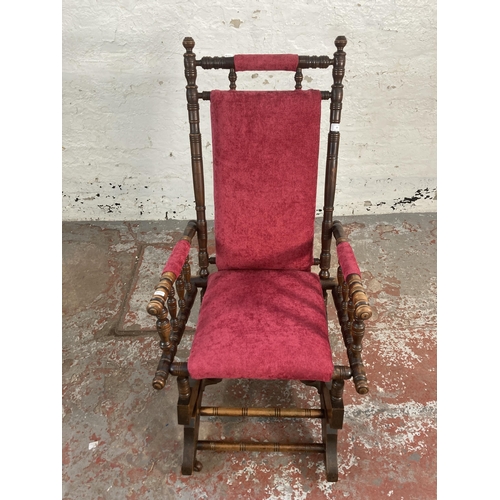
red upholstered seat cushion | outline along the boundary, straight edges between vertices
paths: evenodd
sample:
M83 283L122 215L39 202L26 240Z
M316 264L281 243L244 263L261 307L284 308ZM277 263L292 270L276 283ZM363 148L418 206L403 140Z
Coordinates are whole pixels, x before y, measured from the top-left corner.
M218 269L295 269L309 271L313 261L313 247L319 144L321 94L318 90L290 91L212 91L210 96L214 170L215 242Z
M203 301L188 363L189 372L194 379L213 378L238 378L312 380L330 381L333 373L333 365L325 309L319 277L313 273L301 271L245 270L217 271L209 276L207 289Z

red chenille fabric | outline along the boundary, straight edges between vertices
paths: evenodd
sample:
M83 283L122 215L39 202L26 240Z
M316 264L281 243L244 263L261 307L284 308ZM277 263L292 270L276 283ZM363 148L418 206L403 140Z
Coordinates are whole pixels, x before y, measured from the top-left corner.
M189 374L195 379L212 378L241 378L307 380L330 381L333 373L332 355L329 342L326 314L319 277L314 273L299 271L256 271L250 270L234 271L217 271L209 276L207 289L203 299L188 365Z
M216 257L218 269L284 269L309 270L313 262L313 242L319 144L321 93L315 90L277 91L233 91L211 91L211 108L214 184Z
M190 249L190 242L184 239L182 239L177 242L172 251L172 252L167 261L162 272L162 274L166 272L173 272L177 278L181 274L182 268L189 253Z
M234 65L235 71L296 71L299 61L298 55L294 54L243 54L234 56Z
M336 246L337 251L338 261L345 279L352 274L357 274L361 277L361 273L351 246L348 242L343 242Z

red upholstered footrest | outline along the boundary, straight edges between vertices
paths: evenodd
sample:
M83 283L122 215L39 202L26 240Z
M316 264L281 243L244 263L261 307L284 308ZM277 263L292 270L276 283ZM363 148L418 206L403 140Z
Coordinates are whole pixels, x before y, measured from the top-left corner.
M229 270L218 272L209 276L207 289L203 301L188 363L189 374L195 379L212 378L237 378L312 380L330 381L333 373L333 367L325 309L319 277L313 273L301 271L245 270Z

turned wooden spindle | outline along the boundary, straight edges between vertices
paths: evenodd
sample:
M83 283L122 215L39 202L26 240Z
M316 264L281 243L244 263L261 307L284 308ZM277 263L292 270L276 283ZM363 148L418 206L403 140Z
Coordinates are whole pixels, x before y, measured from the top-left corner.
M334 372L332 376L332 380L346 380L351 378L352 376L352 372L350 367L349 366L339 365L335 365L334 368Z
M228 78L230 82L230 88L231 90L235 90L236 88L236 84L237 76L236 72L234 68L231 68L229 72L229 74Z
M196 446L197 450L202 451L236 452L236 451L259 452L263 451L268 452L295 452L318 453L324 453L325 449L325 445L322 443L295 443L243 442L224 442L218 441L198 440Z
M340 142L340 123L342 106L343 90L342 81L344 77L345 67L345 54L343 50L347 42L345 37L340 36L336 38L335 43L337 50L334 55L332 72L333 82L331 94L330 115L330 129L328 133L327 156L326 162L324 199L322 233L322 249L320 257L320 278L329 278L330 274L329 270L331 262L331 247L333 219L333 211L335 196L339 144Z
M331 398L332 406L335 406L343 402L343 392L345 383L344 380L340 379L341 380L334 380L332 383L331 394Z
M337 286L336 290L337 290L339 296L342 297L342 292L343 276L341 266L340 268L340 264L337 268Z
M209 56L205 56L196 61L196 65L201 67L204 69L234 69L234 57L230 56L231 57ZM194 41L193 46L194 48Z
M159 283L156 288L154 293L148 304L147 308L147 312L152 315L157 316L161 313L171 289L172 289L176 278L175 274L171 272L166 272L162 274L162 275Z
M302 89L302 85L303 77L302 70L301 68L297 68L295 75L295 89L298 90Z
M345 345L347 349L352 342L352 337L350 332L349 309L349 303L348 286L346 282L342 280L342 306L341 313L339 319L344 340Z
M344 279L340 265L337 272L339 286L332 288L332 294L337 312L342 335L347 352L350 368L346 370L347 367L342 368L335 366L335 371L340 370L334 376L333 380L342 378L346 379L352 376L356 389L359 394L365 394L369 391L368 387L366 374L362 359L362 341L364 334L364 322L356 313L356 304L353 302L348 283Z
M169 373L174 376L180 377L189 378L189 373L187 367L187 362L172 362L170 367L169 369Z
M339 265L338 274L342 297L341 309L338 313L341 330L346 348L350 366L352 371L352 376L356 391L360 394L365 394L369 391L366 374L362 359L362 341L364 334L364 322L356 313L355 303L352 299L352 295L351 287L343 278L342 272Z
M180 313L184 313L185 309L185 285L183 273L181 272L175 283L175 285L178 297L178 304Z
M299 61L298 68L326 68L332 64L333 64L333 60L328 57L330 56L317 56L311 55L313 56L299 56ZM346 38L344 37L337 37L340 38Z
M299 408L285 408L275 407L271 408L228 407L211 407L205 406L200 408L200 416L240 417L259 417L263 418L267 417L282 418L324 418L324 411L321 409Z
M164 347L162 345L168 342L171 330L170 322L168 318L168 312L165 306L157 316L156 326L157 332L160 338L160 347Z
M361 277L357 274L353 274L348 277L348 283L351 299L354 305L355 311L355 317L364 320L368 320L372 315L372 311L368 301L368 299L361 281Z
M353 340L351 347L354 359L353 374L353 379L356 389L359 394L365 394L369 392L366 373L362 358L362 342L365 328L363 320L355 319L351 328Z
M199 127L199 108L197 87L196 82L197 75L196 64L197 66L196 55L192 52L195 45L194 41L190 36L183 39L183 45L186 51L184 57L185 76L187 81L186 90L187 105L190 128L190 140L191 158L197 221L196 220L198 234L199 254L200 276L204 278L208 278L207 226L205 213L206 209L205 204L204 181L201 134Z
M168 344L164 349L154 376L152 384L154 389L159 390L164 389L169 373L169 369L171 361L170 351Z
M189 401L191 394L191 388L189 383L189 379L187 377L179 376L177 378L177 382L179 394L179 403L182 404L187 404Z
M169 374L180 376L189 377L187 369L187 363L178 363L174 362L175 357L178 345L182 338L190 312L197 294L197 288L193 287L190 293L186 293L184 311L180 311L178 315L176 310L175 299L169 303L167 302L175 316L175 321L168 321L166 311L162 314L161 329L162 329L160 346L163 352L153 381L153 387L158 390L164 387ZM168 341L164 340L166 335L169 331Z
M186 294L190 294L192 290L191 277L191 269L189 261L189 256L188 256L183 266L182 273L185 286Z
M168 295L167 305L170 316L171 332L170 337L170 341L177 344L180 340L178 332L179 330L179 323L177 317L177 301L175 295L175 291L173 287Z
M349 296L349 300L347 302L348 325L348 327L352 336L352 326L354 318L354 314L355 310L354 305L352 301Z

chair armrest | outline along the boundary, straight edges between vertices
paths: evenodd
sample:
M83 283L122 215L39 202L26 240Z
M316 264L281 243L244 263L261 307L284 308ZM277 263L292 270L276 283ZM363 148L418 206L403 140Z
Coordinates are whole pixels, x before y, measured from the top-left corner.
M158 316L162 311L169 293L173 286L178 276L181 274L183 266L189 254L192 239L197 229L197 225L195 221L189 221L184 232L182 239L177 242L163 269L160 280L154 291L153 295L148 304L147 311L150 315Z
M340 268L344 279L348 285L349 289L349 295L354 307L354 314L357 319L366 320L372 316L372 311L361 280L361 273L355 255L349 242L345 234L342 224L338 221L334 221L332 231L336 241L337 253Z

